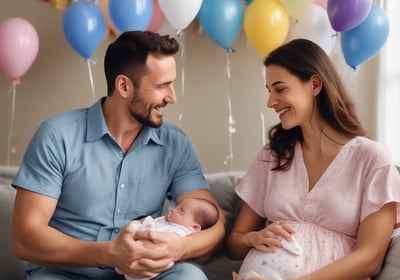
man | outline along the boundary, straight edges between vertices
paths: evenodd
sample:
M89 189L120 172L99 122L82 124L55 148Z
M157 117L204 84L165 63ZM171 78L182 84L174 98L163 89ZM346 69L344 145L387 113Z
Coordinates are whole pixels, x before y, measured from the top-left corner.
M207 279L202 271L193 264L181 261L210 254L215 247L220 244L224 235L223 214L217 224L195 235L180 238L171 233L151 232L136 232L130 221L149 215L155 217L160 215L168 192L177 204L186 198L197 197L213 201L203 174L198 156L189 140L180 129L170 124L162 124L163 111L168 103L175 104L176 98L173 83L176 78L176 65L174 56L180 47L175 39L145 31L130 31L124 33L107 48L104 64L108 96L101 99L91 107L61 114L45 121L39 128L29 144L19 171L12 184L17 189L13 227L13 246L17 257L29 261L27 269L29 279L124 279L114 269L133 277L150 277L157 275L155 279Z

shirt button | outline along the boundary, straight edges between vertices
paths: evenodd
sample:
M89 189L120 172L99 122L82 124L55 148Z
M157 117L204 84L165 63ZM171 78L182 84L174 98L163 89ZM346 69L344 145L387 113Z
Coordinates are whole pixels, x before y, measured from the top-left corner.
M124 192L125 185L123 184L122 183L120 187L122 192L123 190Z
M118 209L116 212L117 215L120 215L121 214L121 210Z
M119 233L120 231L120 229L119 228L115 228L114 231L114 233Z

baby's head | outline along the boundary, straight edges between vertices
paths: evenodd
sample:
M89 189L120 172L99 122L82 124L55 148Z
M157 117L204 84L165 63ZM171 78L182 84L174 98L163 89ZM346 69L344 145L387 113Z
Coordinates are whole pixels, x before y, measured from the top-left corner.
M215 224L219 218L219 211L217 206L213 203L205 199L199 198L189 198L184 200L174 208L169 211L166 215L166 221L184 226L195 232L208 228Z

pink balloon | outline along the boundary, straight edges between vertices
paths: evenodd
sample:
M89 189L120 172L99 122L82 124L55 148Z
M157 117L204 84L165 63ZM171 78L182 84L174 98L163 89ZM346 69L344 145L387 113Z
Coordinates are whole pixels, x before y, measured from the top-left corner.
M314 0L314 3L318 5L324 9L327 10L327 4L328 0Z
M9 78L16 82L21 78L30 67L34 61L38 53L39 43L38 35L35 29L27 20L17 17L6 19L0 26L0 66Z
M157 31L164 22L165 21L165 17L158 3L158 0L153 0L153 12L151 20L148 27L147 28L148 31L152 31L153 32Z

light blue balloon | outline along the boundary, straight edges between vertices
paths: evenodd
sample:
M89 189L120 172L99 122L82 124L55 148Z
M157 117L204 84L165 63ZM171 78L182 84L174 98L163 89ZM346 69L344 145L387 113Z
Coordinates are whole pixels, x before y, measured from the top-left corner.
M105 35L106 29L106 23L102 12L98 6L93 2L79 1L70 5L65 11L63 17L62 25L64 36L67 41L77 53L79 53L83 58L87 59L91 57L101 43Z
M228 51L232 51L232 45L238 36L242 29L243 18L244 10L240 0L203 0L198 16L202 28L207 35L218 45Z
M341 33L341 47L346 63L354 69L359 65L375 55L382 48L386 41L389 34L389 22L386 14L377 4L372 4L371 10L365 20L363 21L356 27L347 31Z
M114 25L119 32L123 32L133 30L138 30L145 31L150 23L153 13L153 0L109 0L109 14L112 21Z

